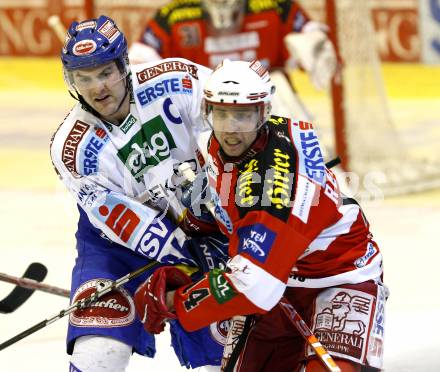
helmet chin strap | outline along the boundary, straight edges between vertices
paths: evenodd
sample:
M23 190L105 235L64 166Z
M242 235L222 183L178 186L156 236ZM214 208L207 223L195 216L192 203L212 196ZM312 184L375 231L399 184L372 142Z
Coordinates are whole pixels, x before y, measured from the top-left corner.
M129 79L129 76L131 75L127 75L125 81L125 93L119 104L117 108L114 112L113 114L114 114L119 111L122 106L124 102L127 97L128 94L131 89L128 88L131 86Z

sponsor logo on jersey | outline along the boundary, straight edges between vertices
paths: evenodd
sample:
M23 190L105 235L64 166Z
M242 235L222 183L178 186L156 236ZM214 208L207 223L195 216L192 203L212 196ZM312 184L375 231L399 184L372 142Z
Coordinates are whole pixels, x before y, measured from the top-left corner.
M114 41L120 34L120 31L115 27L114 23L108 20L97 30L97 31L109 40L110 43Z
M87 124L79 120L77 120L68 135L64 143L62 153L62 161L66 167L73 176L80 177L77 171L76 162L76 155L79 144L90 126Z
M301 121L297 122L294 122L294 125L299 127L300 130L307 130L314 129L312 123Z
M168 23L169 27L170 27L176 23L182 22L183 21L187 21L195 19L199 19L202 18L202 8L200 7L184 7L186 8L174 9L170 14L168 18Z
M255 205L258 201L258 196L253 195L253 190L252 185L261 181L258 173L257 173L259 169L258 160L253 159L244 165L244 169L240 171L240 175L237 181L237 190L236 192L238 197L237 204L240 206L249 207Z
M269 24L269 20L263 19L264 20L260 20L253 22L248 22L244 24L244 29L247 30L256 30L264 28L268 26Z
M234 316L231 320L228 325L228 332L226 337L225 337L223 354L221 366L221 370L225 370L229 363L229 361L240 339L243 339L242 334L243 336L245 325L246 317L242 316Z
M175 228L165 219L156 218L149 226L140 240L139 244L136 248L136 252L153 259L156 259L165 245Z
M98 208L98 212L101 216L106 217L105 223L123 242L127 243L131 237L133 233L141 221L139 216L132 210L122 203L118 203L113 207L106 205L102 205Z
M91 39L87 39L85 40L81 40L74 44L73 49L73 54L80 56L87 55L92 53L96 50L97 46L95 41Z
M238 229L237 233L239 238L239 242L238 253L246 253L260 262L263 263L265 262L268 256L270 250L276 238L276 234L271 230L262 224L254 224L254 225L243 227Z
M233 288L222 274L224 271L218 269L214 269L209 272L209 277L208 275L210 286L211 292L216 301L220 304L222 304L232 299L237 294Z
M382 368L383 360L384 326L385 328L385 304L388 293L388 290L381 284L379 284L378 287L375 312L372 329L372 333L370 336L367 356L367 360L371 366L380 369Z
M222 346L225 345L227 336L228 334L230 322L229 320L225 320L213 323L210 324L209 329L212 337L216 342Z
M384 336L385 314L385 304L387 296L387 291L383 285L379 285L378 287L378 291L376 309L376 313L374 319L374 325L373 330L374 334L383 338Z
M135 318L134 302L129 293L121 287L106 294L89 306L82 309L79 309L70 314L69 320L72 325L79 327L93 327L106 328L127 326L133 322ZM106 279L93 279L82 284L75 292L73 302L75 302L88 297L95 293L97 287L101 288L104 286L109 285L110 281Z
M273 154L273 158L274 164L270 164L270 169L266 172L265 187L267 196L271 204L275 206L276 209L281 209L290 207L293 179L294 178L293 169L291 162L290 155L275 147Z
M207 169L207 173L210 178L214 181L214 185L217 180L218 174L219 176L219 171L217 165L215 164L215 160L210 153L209 155L208 153Z
M77 192L77 196L81 204L81 205L91 207L94 203L97 198L98 186L95 184L91 183L87 183L82 185L78 193Z
M289 279L295 280L303 283L308 279L304 278L306 277L300 276L294 272L292 271L289 275Z
M215 215L215 219L223 225L229 233L232 233L233 229L233 225L231 220L228 214L225 209L221 206L221 203L220 198L213 188L210 189L213 202L215 206L214 209Z
M333 288L321 293L316 300L313 322L314 322L314 332L318 339L326 346L328 350L336 355L342 355L347 356L352 360L362 363L366 350L366 341L368 337L372 307L374 299L369 293L341 288Z
M291 213L305 223L307 224L311 208L315 199L315 193L317 188L316 184L308 179L308 178L298 174L298 177L296 191L293 208Z
M162 7L159 9L161 17L166 17L171 13L177 8L184 6L192 6L195 4L199 3L198 0L180 0L176 1L172 1L167 3Z
M272 124L276 126L280 125L284 125L289 124L290 120L290 119L283 117L276 116L272 115L270 119L268 120L269 124Z
M90 135L87 143L83 149L82 147L81 159L80 161L82 165L82 171L84 175L96 174L98 171L98 158L99 154L102 150L109 139L109 138L103 128L98 128L95 132Z
M254 31L244 32L238 34L222 36L210 36L206 37L204 46L206 54L217 53L235 53L239 50L248 50L258 48L260 45L260 38L258 32ZM225 58L224 54L223 56L218 56L221 57L219 62ZM244 60L253 60L249 59L241 58ZM229 59L232 56L228 56ZM255 55L255 50L253 54ZM246 57L250 57L249 55Z
M323 158L318 139L312 128L311 124L304 122L295 123L293 124L301 129L299 133L300 144L299 149L304 157L304 163L306 175L312 180L321 185L323 185L325 180L325 166Z
M249 10L253 13L258 13L262 11L273 9L273 10L277 10L278 6L278 1L274 0L249 0L249 5L248 3Z
M377 250L374 245L370 242L369 242L367 247L367 251L365 255L359 258L355 261L355 266L359 268L364 267L367 263L370 258L377 252Z
M192 94L192 82L189 76L185 76L182 78L179 76L171 76L167 78L146 86L143 86L135 92L141 106L147 106L156 100L160 98L165 95L172 94Z
M135 117L131 114L129 114L128 118L125 120L123 124L119 127L121 131L125 134L128 132L135 123L137 121Z
M155 118L143 124L141 128L130 140L127 144L118 151L118 156L134 177L139 183L144 173L150 168L158 164L171 156L171 149L177 148L172 136L161 116L156 116Z
M178 61L167 61L169 62L164 62L154 66L145 69L141 71L136 73L139 84L142 84L151 79L159 76L165 73L172 72L186 72L190 74L193 78L198 79L197 70L198 70L197 66L192 64L188 64Z

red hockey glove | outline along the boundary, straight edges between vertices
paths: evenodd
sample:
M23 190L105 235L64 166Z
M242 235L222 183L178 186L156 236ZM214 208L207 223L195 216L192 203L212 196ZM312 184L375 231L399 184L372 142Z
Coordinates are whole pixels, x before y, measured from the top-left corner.
M165 266L158 269L142 284L137 289L134 297L136 310L138 315L146 330L152 334L160 334L164 329L166 319L176 319L176 315L168 310L166 303L166 292L176 289L190 283L191 279L187 274L175 267L171 266Z
M179 225L185 233L189 236L196 236L194 237L210 235L220 232L219 228L217 224L209 212L205 212L209 214L210 219L195 217L189 208L187 212L182 220Z

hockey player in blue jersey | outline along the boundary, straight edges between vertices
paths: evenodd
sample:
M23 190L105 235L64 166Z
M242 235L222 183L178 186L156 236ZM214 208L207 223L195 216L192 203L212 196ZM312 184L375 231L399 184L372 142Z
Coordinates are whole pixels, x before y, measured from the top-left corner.
M199 272L211 269L225 259L223 248L226 242L207 221L203 224L183 223L188 228L185 233L177 224L186 221L186 209L180 199L182 177L178 170L179 163L188 162L196 173L204 166L201 134L205 130L200 113L203 85L211 70L184 59L175 58L129 67L126 39L113 20L105 16L71 24L61 53L64 75L70 94L79 101L68 114L54 135L51 147L51 157L57 173L77 202L80 216L76 236L78 256L73 271L71 288L72 302L87 296L101 283L119 278L153 260L165 264L181 264L192 267L199 267ZM155 352L154 337L144 331L140 321L136 317L132 296L134 291L150 272L105 296L91 307L78 310L70 315L66 349L71 356L71 371L124 371L133 352L152 357ZM190 367L219 364L223 347L221 326L215 325L194 333L185 333L177 321L171 323L172 343L181 364ZM200 231L201 227L212 233L211 238L188 238L188 233Z

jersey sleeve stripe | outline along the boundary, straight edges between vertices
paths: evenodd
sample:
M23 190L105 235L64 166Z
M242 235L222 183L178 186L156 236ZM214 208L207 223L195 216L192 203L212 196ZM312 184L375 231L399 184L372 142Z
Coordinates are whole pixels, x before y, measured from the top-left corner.
M226 275L237 291L243 294L256 306L267 311L271 309L277 304L284 292L286 285L281 281L239 254L231 259L228 265L232 272Z

